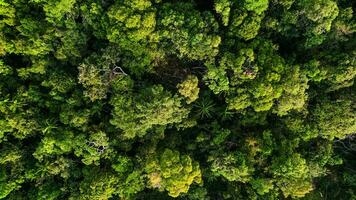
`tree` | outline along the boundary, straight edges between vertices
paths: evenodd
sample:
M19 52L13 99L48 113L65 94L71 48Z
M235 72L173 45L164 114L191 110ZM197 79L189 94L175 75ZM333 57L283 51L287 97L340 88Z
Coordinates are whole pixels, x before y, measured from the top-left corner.
M79 135L72 141L75 145L74 150L75 155L79 157L82 157L81 161L85 164L88 165L92 164L99 165L99 162L101 158L109 158L109 156L113 150L111 148L109 144L109 139L105 133L101 131L96 131L98 132L93 132L87 137L83 134Z
M259 41L255 40L250 46L243 46L235 55L230 52L226 52L221 59L218 67L207 68L210 72L206 74L205 79L208 86L215 93L227 92L226 101L230 110L234 110L242 112L251 106L257 112L267 111L273 109L278 115L285 115L291 110L301 110L307 100L306 92L308 80L304 72L300 70L298 66L291 66L286 63L282 57L278 56L276 52L277 47L269 41ZM220 71L218 76L214 75L216 71ZM293 70L295 73L288 73ZM231 72L226 74L226 71ZM275 105L276 109L273 108Z
M229 22L230 13L231 9L231 2L228 0L215 0L214 3L214 8L217 13L221 15L222 21L224 26L227 26Z
M188 0L184 1L140 0L0 0L0 199L13 200L104 199L154 199L209 200L222 199L231 200L248 199L252 200L297 199L356 199L355 91L356 59L354 2L345 0Z
M110 173L111 172L101 170L99 167L90 168L86 167L82 171L84 179L80 182L79 193L75 193L68 199L85 199L106 200L110 198L111 198L116 190L117 179L115 178L114 174Z
M187 193L191 184L194 183L201 184L201 173L198 162L192 160L188 155L181 155L178 151L166 149L161 153L147 162L145 170L148 175L149 185L153 188L157 188L160 190L167 190L169 195L173 197L178 197L182 193Z
M285 77L285 81L283 85L284 90L276 106L275 112L279 115L284 115L288 113L288 111L293 110L301 111L304 107L308 99L306 92L309 86L308 83L308 79L304 71L300 70L300 66L291 66L291 72Z
M164 128L168 125L177 124L189 115L189 109L182 106L181 99L176 96L172 96L172 94L164 89L161 85L155 85L140 90L136 93L130 92L119 93L114 97L112 98L111 103L114 107L113 118L111 121L112 124L123 130L123 136L128 139L136 137L143 137L147 132L151 130L155 131L156 126Z
M40 0L34 0L33 2L41 4L43 4L43 8L46 14L46 20L50 22L51 23L57 23L62 21L63 17L67 16L71 14L70 11L74 8L76 1L77 0L62 0L58 1L52 0L48 1Z
M6 145L1 147L1 151L0 158L1 158L0 165L0 199L4 199L5 198L12 192L17 190L21 188L21 184L24 183L25 179L24 172L24 167L23 154L20 149L13 145L13 144L10 143Z
M251 175L254 170L253 168L246 163L246 157L247 156L242 153L238 152L237 153L223 154L222 155L216 154L211 156L208 161L212 162L211 163L211 169L212 173L216 176L222 176L228 180L229 181L238 181L244 183L249 181L251 177Z
M228 33L230 37L237 36L245 40L250 40L256 37L260 28L260 25L263 18L263 14L262 16L252 13L254 14L249 14L245 12L240 11L233 15L231 24L229 28L229 32Z
M129 41L137 42L144 39L148 38L155 28L156 23L155 18L156 13L151 1L152 0L148 0L138 1L140 0L129 1L125 0L125 1L117 3L110 7L108 14L109 19L111 23L111 28L107 31L109 32L108 39L111 41L121 43L124 45ZM126 33L124 38L118 37L122 34L119 33Z
M286 12L281 12L282 14L280 17L278 25L277 32L279 32L287 37L295 38L301 35L304 40L302 44L306 49L312 48L320 45L324 42L327 37L327 33L331 31L332 22L335 20L339 13L339 9L337 3L331 0L320 0L312 2L306 1L284 1L280 3L288 9Z
M244 1L243 2L244 8L249 11L252 11L258 13L256 14L260 14L266 10L267 10L269 1L267 0L260 0L256 1L250 0L246 0Z
M195 10L191 3L176 3L174 4L166 3L162 5L158 14L160 19L157 24L160 40L167 54L171 53L176 55L179 57L186 57L193 60L203 60L201 61L211 60L218 54L219 50L218 48L221 41L221 39L217 34L218 25L211 13L207 12L199 13L201 12ZM174 48L170 45L173 44Z
M49 156L58 155L69 153L73 150L74 146L73 142L74 136L73 132L69 130L61 130L59 135L57 131L46 134L46 136L42 138L41 142L34 153L34 157L39 160L43 160L44 155L45 156Z
M356 117L354 112L355 106L351 99L350 100L348 97L333 101L326 99L315 106L315 109L312 114L312 117L315 118L315 125L319 133L322 137L327 138L331 140L335 138L343 138L350 134L354 134L356 130L355 119Z
M337 5L334 1L328 0L321 0L312 2L308 1L302 1L298 2L298 6L300 6L302 12L304 12L302 17L311 21L308 21L315 24L313 26L307 27L305 35L307 36L306 47L310 47L312 46L321 44L325 38L322 34L330 31L332 22L337 16L339 11Z
M264 179L259 178L261 179L259 179L253 179L251 182L252 188L256 190L256 191L259 195L263 195L269 193L270 190L273 189L274 185L272 180Z
M298 154L295 153L287 157L278 157L272 161L272 172L275 177L278 178L277 185L282 191L285 197L291 196L292 197L302 197L306 194L313 190L313 187L311 179L309 175L309 169L305 160Z
M199 95L198 79L196 76L190 75L183 81L183 82L177 85L178 91L181 95L187 99L186 102L189 104L193 102L197 99L198 99Z
M163 56L156 48L160 36L155 32L156 24L156 8L152 5L154 0L133 0L135 1L126 0L121 2L117 2L108 9L110 10L106 13L108 17L108 22L105 18L103 23L108 25L104 27L107 29L107 34L106 38L111 42L117 44L123 51L122 63L128 67L134 74L141 74L146 71L150 71L152 69L154 60Z

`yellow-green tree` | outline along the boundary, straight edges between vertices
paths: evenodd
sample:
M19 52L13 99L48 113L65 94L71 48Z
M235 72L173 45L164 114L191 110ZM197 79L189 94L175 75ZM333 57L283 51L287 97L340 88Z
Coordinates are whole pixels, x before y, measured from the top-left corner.
M189 189L191 184L195 183L200 184L202 181L201 175L201 171L199 167L199 163L193 160L190 156L186 155L181 155L178 151L169 149L165 149L163 152L148 161L145 168L146 172L148 176L148 183L150 187L159 189L160 191L166 190L170 196L174 197L178 197L182 193L187 193Z
M199 81L197 77L192 75L189 75L183 82L177 85L178 91L182 96L186 98L186 102L189 104L195 101L199 96L199 90L200 90L198 86Z

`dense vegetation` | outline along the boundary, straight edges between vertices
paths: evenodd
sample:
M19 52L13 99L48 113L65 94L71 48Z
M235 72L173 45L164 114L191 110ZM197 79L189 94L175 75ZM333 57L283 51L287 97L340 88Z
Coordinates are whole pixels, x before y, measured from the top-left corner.
M356 87L354 83L356 72L356 33L355 1L347 0L0 0L0 199L17 200L71 200L140 199L155 200L166 199L205 200L267 200L300 198L304 200L333 199L356 200Z

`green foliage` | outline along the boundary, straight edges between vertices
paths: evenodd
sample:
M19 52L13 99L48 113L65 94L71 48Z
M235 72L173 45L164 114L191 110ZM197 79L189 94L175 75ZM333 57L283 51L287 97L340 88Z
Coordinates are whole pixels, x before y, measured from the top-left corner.
M329 0L320 0L318 1L302 1L298 2L302 12L304 11L303 18L306 18L310 23L314 23L314 25L306 29L306 34L308 38L305 45L308 47L321 44L323 42L324 38L322 34L330 31L332 22L337 16L339 11L336 2Z
M278 115L284 115L288 113L288 111L293 110L301 111L304 107L306 102L307 102L308 98L306 91L308 88L308 80L306 76L299 66L291 66L291 70L287 76L285 78L284 86L284 90L281 96L278 100L278 102L276 106L275 111Z
M123 181L118 184L119 186L118 193L120 197L130 199L130 198L134 198L136 194L144 189L145 187L144 177L143 177L141 172L139 171L133 171L133 172L127 175Z
M253 13L249 14L245 12L238 11L232 16L231 25L230 25L228 34L232 37L237 36L245 40L250 40L256 37L259 31L260 27L261 21L264 17Z
M109 145L109 139L104 132L100 131L89 134L89 138L85 138L85 135L79 135L72 141L75 145L74 150L75 155L82 158L81 160L84 164L89 165L93 163L96 165L99 165L99 160L102 158L108 158L110 153L113 151Z
M10 26L14 26L15 24L15 20L16 14L15 16L16 10L11 4L10 4L5 1L1 1L0 4L0 13L2 17L1 24L0 23L0 28L3 29L3 27L7 25Z
M252 188L255 189L258 194L261 195L267 194L271 189L273 189L274 186L272 180L264 179L256 179L251 181Z
M331 29L333 21L335 20L339 13L339 8L336 1L330 0L323 0L311 1L304 0L300 1L295 1L293 6L291 6L291 2L287 1L281 3L290 9L286 12L281 15L281 22L276 26L279 26L278 30L283 34L290 36L303 35L304 42L302 43L305 48L312 48L316 46L320 45L324 42L327 37L327 33L329 33Z
M277 158L272 161L272 168L274 176L278 177L277 185L282 191L285 197L291 196L292 197L303 197L305 194L310 192L313 188L309 174L309 169L307 165L306 160L302 158L299 154L293 154L285 158L284 156Z
M208 72L205 74L204 79L209 88L216 94L230 90L229 89L229 80L226 76L226 73L224 69L222 68L218 68L214 66L208 66Z
M242 48L235 54L226 52L221 59L218 68L208 68L209 71L205 77L207 85L215 93L219 93L226 90L228 93L226 100L229 109L243 112L247 107L252 107L256 112L267 111L273 109L278 115L285 115L291 110L301 110L307 100L305 92L308 87L308 80L305 74L300 70L299 66L290 66L285 63L284 59L276 54L277 47L268 41L256 41L249 47ZM210 76L218 69L222 77L216 76ZM221 79L225 79L224 84L220 83ZM229 84L228 89L225 83ZM230 72L229 74L225 72Z
M285 179L281 179L281 181L283 181L279 186L285 197L292 196L290 197L297 198L304 197L305 195L313 190L312 182L311 180L299 179L293 180Z
M3 199L7 197L10 193L17 190L21 188L21 184L24 182L23 171L24 170L22 158L22 152L15 146L10 144L6 146L2 146L1 150L0 159L1 157L0 168L0 199Z
M148 174L149 184L152 188L156 188L160 190L167 190L169 195L173 197L176 197L180 195L180 193L187 193L191 184L194 183L201 183L201 173L198 162L192 160L188 155L181 155L178 151L167 149L165 149L162 153L148 162L146 166L146 173Z
M0 199L21 200L95 199L99 200L120 199L126 200L143 199L226 200L325 199L356 199L356 136L355 88L356 64L355 37L356 27L354 2L345 0L189 0L183 1L139 0L0 0Z
M113 42L123 43L124 44L129 41L137 42L146 38L149 37L154 30L156 23L155 17L156 15L155 10L152 6L151 0L133 0L135 1L124 0L126 1L118 2L109 8L108 16L111 25L109 31L108 39ZM122 35L124 36L122 39Z
M72 151L73 145L74 134L71 132L67 130L61 130L61 134L58 134L58 131L47 134L42 139L36 150L33 154L35 158L42 161L44 156L59 155L66 153L68 153Z
M10 66L8 66L5 64L4 63L1 59L0 62L0 72L1 76L10 75L12 72L12 70Z
M327 69L327 75L326 81L330 87L329 86L328 91L334 91L342 88L346 88L351 86L353 85L356 74L355 65L356 67L356 62L354 58L355 58L356 52L354 51L353 51L349 54L339 53L335 55L332 57L328 56L324 58L327 62L326 67L327 65L326 71ZM337 67L334 66L336 65Z
M46 14L46 20L52 23L60 22L65 15L70 13L71 9L73 9L76 0L62 0L58 1L52 0L48 1L42 0L33 0L33 2L43 4L43 8Z
M274 174L274 176L289 178L303 178L307 176L309 170L306 164L306 161L298 154L293 154L293 155L286 157L279 157L273 160L273 164L272 166Z
M120 156L116 159L118 160L112 165L112 167L115 171L119 173L123 173L127 172L131 167L132 169L133 164L131 159L128 157L124 156Z
M214 4L215 11L219 14L221 15L222 21L224 26L227 26L229 22L230 12L231 8L230 7L232 3L228 0L216 0Z
M330 33L331 36L330 39L333 40L348 41L353 34L356 30L356 26L355 21L352 20L353 16L353 10L350 6L346 8L339 8L339 14L335 20L333 21Z
M101 169L97 167L92 167L94 168L84 168L83 171L83 175L84 179L80 182L79 193L72 196L68 199L86 199L105 200L111 198L116 189L117 180L114 175L109 172L102 171Z
M114 107L113 118L111 121L112 124L123 130L123 136L128 139L136 137L143 137L149 130L153 129L153 131L159 127L164 128L168 125L182 122L183 119L187 117L190 109L182 107L181 98L174 96L160 85L156 85L139 90L137 94L132 92L118 94L112 98L111 103Z
M211 60L218 54L219 50L218 48L222 38L216 34L218 27L218 25L211 12L204 12L202 13L194 9L191 3L179 3L171 4L167 3L162 6L159 13L160 19L158 22L158 27L160 38L168 54L170 52L179 56L180 57L187 57L188 59L199 60Z
M187 99L186 102L189 104L193 102L197 99L198 99L199 95L198 78L195 76L190 75L181 83L177 85L178 91L181 95Z
M355 109L355 102L350 99L340 99L335 101L325 100L321 103L317 104L315 109L312 114L315 119L316 124L315 124L321 136L327 138L331 140L335 138L343 138L350 134L355 133L356 129L356 125L355 120L356 120Z
M121 49L125 51L122 59L122 63L131 69L135 73L140 75L143 71L147 71L147 68L151 68L155 59L161 57L161 53L155 48L159 38L159 35L154 32L157 23L156 20L156 8L152 6L152 0L126 0L124 1L117 2L111 6L106 14L107 14L108 19L104 19L105 21L100 23L105 27L107 34L106 38L111 42L117 44Z
M244 7L246 10L256 12L258 14L260 14L265 11L268 7L268 5L269 1L267 0L260 0L256 1L252 0L244 0L243 3Z
M201 118L211 118L213 113L215 109L215 105L213 101L210 99L208 95L204 95L203 97L196 102L195 102L193 106L196 110L197 116Z
M242 154L243 153L229 154L225 154L225 153L221 155L212 155L208 160L213 163L211 163L211 169L212 173L216 176L222 176L228 180L229 181L237 181L242 182L244 183L249 181L251 177L251 173L253 172L253 168L250 167L246 161L246 155Z

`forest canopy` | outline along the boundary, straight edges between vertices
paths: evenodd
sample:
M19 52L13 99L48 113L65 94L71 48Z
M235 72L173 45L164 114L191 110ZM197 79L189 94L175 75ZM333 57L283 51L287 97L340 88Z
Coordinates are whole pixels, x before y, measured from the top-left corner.
M286 199L319 200L331 199L356 200L356 53L356 2L345 0L0 0L0 199L13 200L107 200L111 199L132 200L139 199L156 200L271 200Z

